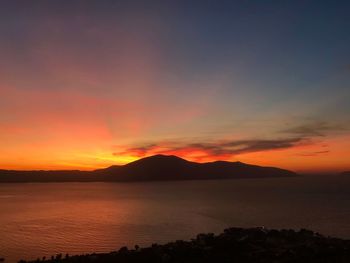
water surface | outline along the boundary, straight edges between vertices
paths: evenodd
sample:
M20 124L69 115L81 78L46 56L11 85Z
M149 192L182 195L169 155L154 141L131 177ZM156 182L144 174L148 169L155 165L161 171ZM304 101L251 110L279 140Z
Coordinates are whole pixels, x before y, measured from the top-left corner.
M221 232L225 227L234 226L246 227L257 226L264 226L272 228L309 228L327 235L350 238L350 177L310 177L209 181L156 182L144 183L46 183L24 184L0 184L0 257L5 257L7 262L13 262L22 258L29 259L61 253L76 254L98 252L109 252L125 245L132 246L136 244L143 246L158 242L163 243L177 239L188 239L200 232Z

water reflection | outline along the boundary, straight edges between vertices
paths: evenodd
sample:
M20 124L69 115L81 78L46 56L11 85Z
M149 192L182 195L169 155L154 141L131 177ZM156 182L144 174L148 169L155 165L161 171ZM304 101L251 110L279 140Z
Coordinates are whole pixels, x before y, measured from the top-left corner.
M303 227L329 234L350 238L350 179L327 178L281 178L279 179L175 182L137 183L124 184L116 183L73 183L39 184L0 184L0 205L1 211L0 224L1 228L0 257L4 257L11 262L23 258L35 258L60 253L72 254L111 251L125 245L146 245L156 242L160 243L176 239L187 239L200 232L217 232L228 226L264 226L277 228L288 227L298 228Z

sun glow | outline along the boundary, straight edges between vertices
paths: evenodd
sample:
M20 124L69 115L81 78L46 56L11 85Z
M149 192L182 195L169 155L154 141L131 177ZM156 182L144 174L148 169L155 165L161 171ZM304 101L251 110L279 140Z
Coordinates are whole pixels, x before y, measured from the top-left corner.
M67 9L67 12L59 12L48 5L33 5L30 12L23 12L20 20L4 15L3 39L0 43L0 169L79 169L88 170L132 162L140 158L156 154L176 155L192 161L203 162L219 160L238 161L304 171L339 171L350 168L348 68L339 70L337 65L344 65L344 54L348 54L349 45L344 38L347 19L319 19L312 22L326 23L319 27L309 26L317 36L322 36L325 41L316 49L312 49L315 40L307 34L290 34L293 30L278 31L265 17L254 16L250 23L236 23L246 20L246 9L237 11L237 18L230 12L200 12L196 9L164 8L135 9L134 5L115 5L111 10L104 4L99 7L101 12L96 12L96 6L85 2L86 8ZM320 54L332 54L332 62L320 59ZM289 29L295 26L288 20L284 26ZM207 19L209 15L221 14L217 19ZM310 23L310 16L301 17L306 24ZM263 41L260 29L266 29ZM289 43L300 43L297 49Z

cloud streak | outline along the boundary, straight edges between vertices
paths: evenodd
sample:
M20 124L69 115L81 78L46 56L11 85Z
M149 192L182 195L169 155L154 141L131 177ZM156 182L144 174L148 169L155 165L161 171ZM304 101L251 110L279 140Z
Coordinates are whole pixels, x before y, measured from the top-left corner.
M281 150L314 145L316 148L320 141L318 138L327 136L331 133L341 133L348 130L344 125L339 125L326 122L312 122L282 130L277 133L280 137L276 139L256 139L234 140L223 140L219 138L217 140L205 141L194 140L194 142L189 140L149 142L143 143L130 147L117 147L113 154L115 156L132 156L140 158L156 154L166 154L177 155L197 161L203 161L223 159L232 159L239 155L261 152ZM298 156L317 156L326 154L330 152L329 150L312 150L312 151L299 152Z
M299 136L308 137L323 137L327 135L327 133L334 132L338 132L345 131L349 130L344 125L334 124L333 124L326 122L315 122L307 124L301 125L283 130L280 132L282 133Z
M326 151L317 151L313 152L301 153L297 155L299 156L306 157L310 157L317 156L321 154L327 154L331 151L327 150L324 150Z
M301 137L299 138L293 138L269 140L233 140L227 141L205 142L188 143L182 142L169 141L157 143L147 143L113 152L114 156L129 155L141 157L157 154L172 154L187 157L191 157L198 160L209 158L217 159L220 158L226 158L241 154L265 151L269 151L294 147L300 144L307 143L307 140Z

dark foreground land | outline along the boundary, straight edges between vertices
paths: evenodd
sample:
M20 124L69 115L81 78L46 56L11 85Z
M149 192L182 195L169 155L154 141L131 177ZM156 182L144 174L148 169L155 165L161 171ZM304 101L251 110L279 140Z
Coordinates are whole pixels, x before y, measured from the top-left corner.
M134 249L129 249L125 247L116 252L75 256L67 256L58 255L49 259L36 260L38 261L75 263L76 262L114 262L119 263L150 262L154 263L161 262L181 262L185 263L204 262L242 262L247 263L252 262L256 263L299 262L328 262L333 263L350 262L350 240L345 240L334 238L326 237L308 230L302 230L298 231L290 230L269 230L262 228L253 228L249 229L235 228L225 229L222 234L217 235L211 234L199 234L196 238L189 241L178 241L162 245L153 244L152 246L145 248L140 248L136 245ZM23 263L26 261L19 261Z

